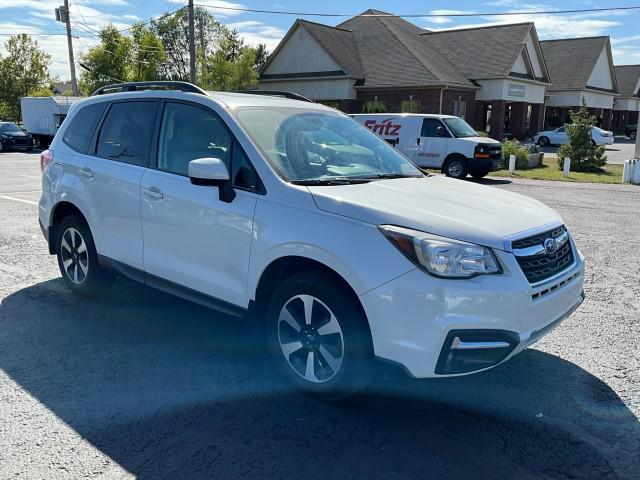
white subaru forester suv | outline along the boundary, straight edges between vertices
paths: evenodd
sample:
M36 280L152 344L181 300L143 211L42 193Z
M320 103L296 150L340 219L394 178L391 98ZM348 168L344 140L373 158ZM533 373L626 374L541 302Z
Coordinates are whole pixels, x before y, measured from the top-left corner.
M250 321L263 334L279 369L306 392L343 396L363 386L369 377L374 358L390 361L418 378L460 375L485 370L507 360L544 335L574 311L583 301L584 260L558 213L533 199L494 188L425 174L375 134L338 111L288 94L267 95L205 92L192 85L174 82L165 84L127 84L105 87L73 106L49 149L42 154L43 192L39 205L39 220L51 254L56 254L63 279L72 291L91 296L105 289L116 273Z

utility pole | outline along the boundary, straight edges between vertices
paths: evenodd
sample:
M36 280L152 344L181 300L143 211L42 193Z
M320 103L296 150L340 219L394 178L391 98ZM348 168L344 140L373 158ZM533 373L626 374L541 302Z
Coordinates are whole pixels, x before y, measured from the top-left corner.
M71 32L70 17L69 2L68 0L64 0L64 5L56 9L55 10L56 20L62 23L65 23L67 36L69 60L70 65L71 81L72 90L73 96L78 96L78 89L76 77L75 65Z
M194 7L193 0L189 0L188 7L189 34L189 44L190 66L190 80L192 84L196 84L196 61L195 46L194 11Z

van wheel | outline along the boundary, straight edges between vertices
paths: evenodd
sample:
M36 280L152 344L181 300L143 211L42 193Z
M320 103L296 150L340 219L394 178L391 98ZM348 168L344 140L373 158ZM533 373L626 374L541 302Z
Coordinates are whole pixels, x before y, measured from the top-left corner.
M467 176L468 170L466 160L460 156L454 156L447 160L443 166L443 170L446 176L453 178L459 179L463 179Z
M371 380L373 352L368 324L363 312L351 295L338 285L331 275L321 272L306 271L294 275L281 284L274 293L268 306L265 326L269 348L278 369L298 388L304 392L331 399L342 398L364 387Z
M489 174L490 170L486 169L484 170L479 170L471 171L470 173L471 175L474 179L478 179L486 177Z
M90 231L84 219L77 215L70 215L63 219L56 229L57 234L56 249L59 268L66 285L75 293L84 296L94 296L108 289L112 281L112 276L102 267L98 263L96 248Z

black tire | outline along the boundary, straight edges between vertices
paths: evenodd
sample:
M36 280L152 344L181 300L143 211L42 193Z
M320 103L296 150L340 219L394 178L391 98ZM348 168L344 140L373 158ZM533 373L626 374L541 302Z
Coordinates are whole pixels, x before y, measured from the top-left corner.
M490 170L486 169L484 170L479 170L471 171L470 173L471 175L474 179L478 179L486 177L489 174Z
M68 288L78 295L92 297L104 292L110 287L113 279L111 274L99 265L95 246L90 229L83 218L78 215L71 215L64 218L56 228L56 251L59 268L63 279Z
M449 177L459 179L465 179L468 173L468 168L466 160L464 157L455 155L446 160L443 166L443 171L445 175Z
M596 141L592 139L592 146L595 146L593 147L597 146L597 145Z
M365 387L373 376L373 351L369 327L364 314L356 299L328 273L315 271L304 271L287 278L276 290L269 301L265 317L265 329L269 350L278 371L284 374L300 391L330 400L343 398ZM304 299L313 298L312 305L311 326L304 321ZM279 320L286 306L299 331L291 327L291 323ZM332 331L331 313L339 326L340 333L326 333ZM316 380L306 379L310 356L313 363L311 376ZM288 355L284 353L283 345L296 344ZM333 370L330 364L338 362L337 355L342 354L339 367ZM309 338L313 336L317 337L316 344Z
M633 131L634 132L630 132L629 137L632 140L636 140L637 132Z
M543 136L538 139L538 145L542 146L543 147L548 146L550 145L550 141L548 137L544 136Z

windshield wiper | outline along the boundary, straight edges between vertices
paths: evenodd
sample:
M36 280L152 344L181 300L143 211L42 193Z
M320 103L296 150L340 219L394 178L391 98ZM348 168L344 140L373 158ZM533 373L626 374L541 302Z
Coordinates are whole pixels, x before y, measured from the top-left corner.
M319 179L293 180L289 182L295 185L316 186L327 186L340 185L359 184L371 182L371 178L360 178L338 177L333 178Z
M363 177L356 177L362 179L367 179L371 180L378 179L386 179L409 178L421 178L425 176L421 174L412 175L396 173L383 173L379 174L374 174L369 176Z

